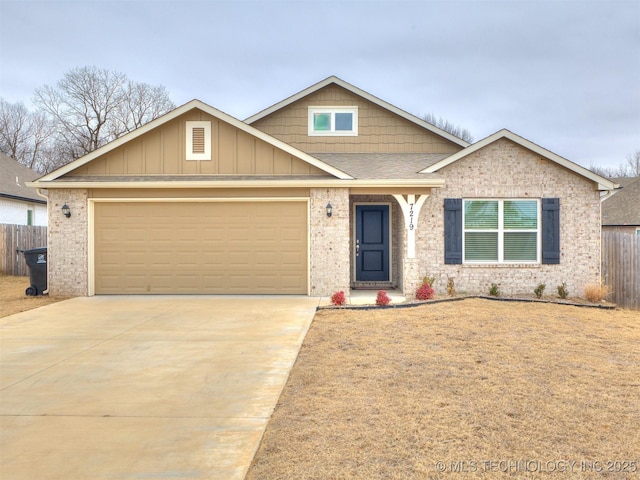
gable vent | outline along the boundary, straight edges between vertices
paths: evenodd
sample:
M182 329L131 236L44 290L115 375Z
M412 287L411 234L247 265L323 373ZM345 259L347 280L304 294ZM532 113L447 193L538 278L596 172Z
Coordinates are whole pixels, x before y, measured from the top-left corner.
M211 121L186 121L186 160L211 160Z
M192 129L192 153L197 154L201 154L205 153L205 129L202 127L197 127Z

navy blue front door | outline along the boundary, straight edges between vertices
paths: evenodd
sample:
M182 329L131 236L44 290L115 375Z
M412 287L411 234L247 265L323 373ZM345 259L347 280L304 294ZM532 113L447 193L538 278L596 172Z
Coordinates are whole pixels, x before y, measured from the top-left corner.
M389 205L356 205L356 281L389 281Z

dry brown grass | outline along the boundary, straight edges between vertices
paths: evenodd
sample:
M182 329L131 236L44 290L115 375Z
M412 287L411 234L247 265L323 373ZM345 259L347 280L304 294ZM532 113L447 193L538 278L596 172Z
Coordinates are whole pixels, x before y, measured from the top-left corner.
M28 277L19 277L4 275L0 275L0 318L17 313L60 301L66 299L61 297L52 297L48 295L31 297L25 295L25 289L31 285Z
M399 309L369 310L324 310L317 313L246 479L334 479L593 478L637 479L640 469L640 312L530 303L507 303L476 299Z
M603 283L598 284L596 283L586 285L584 291L584 295L585 299L591 302L599 302L604 299L611 293L609 287Z

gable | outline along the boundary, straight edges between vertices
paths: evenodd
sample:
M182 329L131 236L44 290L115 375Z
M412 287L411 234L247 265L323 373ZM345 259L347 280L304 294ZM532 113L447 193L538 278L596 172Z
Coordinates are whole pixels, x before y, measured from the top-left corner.
M433 173L438 172L446 167L470 156L495 144L499 143L504 144L503 140L518 146L522 150L528 151L538 158L548 161L587 180L596 184L598 190L613 190L615 187L615 183L536 144L505 129L503 129L438 162L434 163L419 173ZM499 169L494 170L494 171L503 173Z
M179 175L327 175L324 171L222 120L199 109L193 109L144 134L111 150L68 172L65 176ZM194 159L189 159L189 122L199 122L195 125L208 125L210 129L209 155Z
M462 146L434 132L427 129L379 104L361 96L334 82L327 85L277 109L264 116L255 116L248 119L252 126L291 145L300 150L311 153L333 153L337 152L360 153L446 153L451 154L461 150ZM309 107L356 107L358 119L357 135L349 136L309 136Z

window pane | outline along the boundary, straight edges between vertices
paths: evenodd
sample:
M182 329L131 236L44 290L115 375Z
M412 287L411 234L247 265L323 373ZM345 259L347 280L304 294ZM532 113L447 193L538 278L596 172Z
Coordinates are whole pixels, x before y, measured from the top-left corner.
M335 113L335 131L353 131L353 113Z
M498 201L465 201L465 229L498 229Z
M537 229L537 201L504 201L504 229Z
M526 232L515 232L511 233L505 232L504 237L504 261L537 261L537 234L534 232L530 233Z
M467 232L465 235L465 260L470 261L498 261L498 234L489 232Z
M330 130L331 126L331 113L314 113L314 130L319 131L326 131Z

